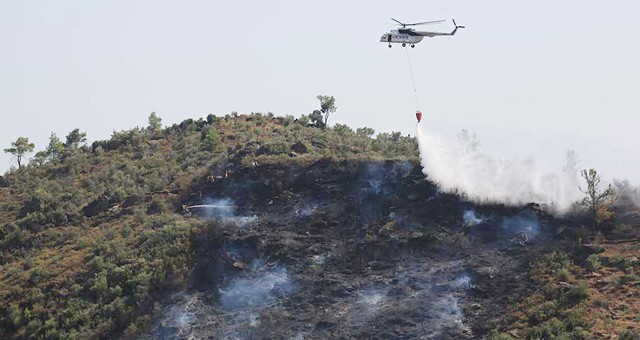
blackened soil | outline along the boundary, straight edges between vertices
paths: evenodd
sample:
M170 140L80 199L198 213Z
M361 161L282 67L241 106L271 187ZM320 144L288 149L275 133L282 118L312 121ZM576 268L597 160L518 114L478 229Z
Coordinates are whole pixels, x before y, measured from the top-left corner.
M148 338L171 339L474 339L486 337L505 316L507 308L533 289L528 279L529 263L554 242L557 221L532 207L512 208L497 206L476 206L453 195L439 193L415 165L399 162L362 163L321 161L307 167L257 167L244 169L200 187L198 193L185 200L185 205L206 204L208 199L230 198L237 205L234 218L218 220L196 244L191 288L167 299ZM463 219L465 211L474 211L480 220L471 224ZM212 216L204 209L190 209L190 215ZM525 219L535 227L516 225ZM514 216L516 222L504 223ZM243 218L249 223L238 223Z

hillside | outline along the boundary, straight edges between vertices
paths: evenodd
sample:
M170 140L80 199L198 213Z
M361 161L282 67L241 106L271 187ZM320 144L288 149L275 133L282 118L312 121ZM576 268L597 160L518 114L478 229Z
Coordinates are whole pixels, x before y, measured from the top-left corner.
M0 197L0 249L2 253L0 283L0 325L4 336L71 337L104 336L128 330L132 335L145 325L157 299L172 288L184 286L192 261L192 241L202 229L203 221L182 215L182 205L185 199L198 192L202 184L253 164L310 164L321 159L391 159L416 160L415 139L394 134L381 134L372 139L372 129L352 130L344 125L324 130L307 126L308 120L257 114L238 116L234 114L221 118L211 115L205 120L188 120L164 129L152 126L114 133L111 139L83 146L79 137L60 150L38 155L28 166L4 175Z
M111 139L84 146L81 139L42 151L25 167L6 173L0 182L0 337L62 339L109 338L287 338L304 339L349 338L499 339L614 338L636 339L639 323L637 237L638 225L633 206L615 213L626 217L595 237L580 218L563 219L548 215L534 204L523 207L479 206L451 194L443 194L425 177L419 165L416 140L396 133L377 134L367 127L355 130L343 125L322 129L310 126L307 116L233 115L186 121L163 129L151 119L149 127L114 133Z

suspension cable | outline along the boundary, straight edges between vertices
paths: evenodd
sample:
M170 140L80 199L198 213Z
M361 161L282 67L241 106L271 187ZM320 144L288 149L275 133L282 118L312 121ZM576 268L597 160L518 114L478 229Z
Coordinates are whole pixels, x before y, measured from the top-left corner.
M414 92L416 106L416 110L419 111L420 111L420 106L417 92L416 87L414 76L411 64L411 60L410 60L408 47L405 47L409 68L411 76L412 83Z

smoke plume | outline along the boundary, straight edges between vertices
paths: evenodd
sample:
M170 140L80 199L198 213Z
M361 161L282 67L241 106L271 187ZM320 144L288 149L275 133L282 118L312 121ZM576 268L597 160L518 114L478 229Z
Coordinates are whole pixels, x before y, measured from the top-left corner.
M220 303L224 310L232 311L245 310L260 310L269 304L286 295L292 291L293 287L291 280L286 268L282 267L268 268L262 261L256 260L251 265L251 272L244 276L233 279L226 287L220 289Z
M203 217L210 219L215 219L223 223L234 225L239 228L243 228L257 221L258 217L254 215L248 216L239 216L236 214L237 206L234 201L229 198L217 199L208 198L205 202L205 204L190 206L189 208L195 211L198 209L198 213Z
M425 174L444 191L459 193L478 203L501 203L509 205L520 205L533 202L538 203L557 213L566 212L582 195L579 189L579 174L576 154L567 150L567 164L556 172L542 170L532 158L522 159L498 159L481 152L478 137L464 130L458 134L457 142L450 141L425 128L418 126L417 133L421 160Z
M466 210L463 215L464 224L470 227L475 226L484 222L485 218L481 216L478 216L474 210Z

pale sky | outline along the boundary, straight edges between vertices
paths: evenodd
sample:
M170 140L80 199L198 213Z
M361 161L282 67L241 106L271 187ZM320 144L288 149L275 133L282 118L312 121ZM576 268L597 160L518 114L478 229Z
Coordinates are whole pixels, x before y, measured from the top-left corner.
M166 126L186 119L231 113L272 112L277 115L310 113L318 106L316 94L335 95L338 109L329 122L372 127L378 132L401 131L405 134L415 134L415 105L405 50L398 45L391 49L379 41L380 36L394 26L390 16L408 22L454 18L468 28L451 37L425 39L410 51L424 123L452 135L464 128L478 133L485 151L511 157L533 155L543 161L560 159L568 147L577 151L585 167L595 167L609 177L624 177L640 184L640 150L636 141L640 109L640 30L637 23L640 3L633 1L444 1L156 1L0 1L0 149L6 148L19 136L29 137L39 151L44 148L52 131L62 138L75 127L87 132L90 141L109 138L112 132L146 125L149 112L158 112ZM449 22L422 28L449 32L453 25ZM9 168L11 157L0 154L0 173Z

